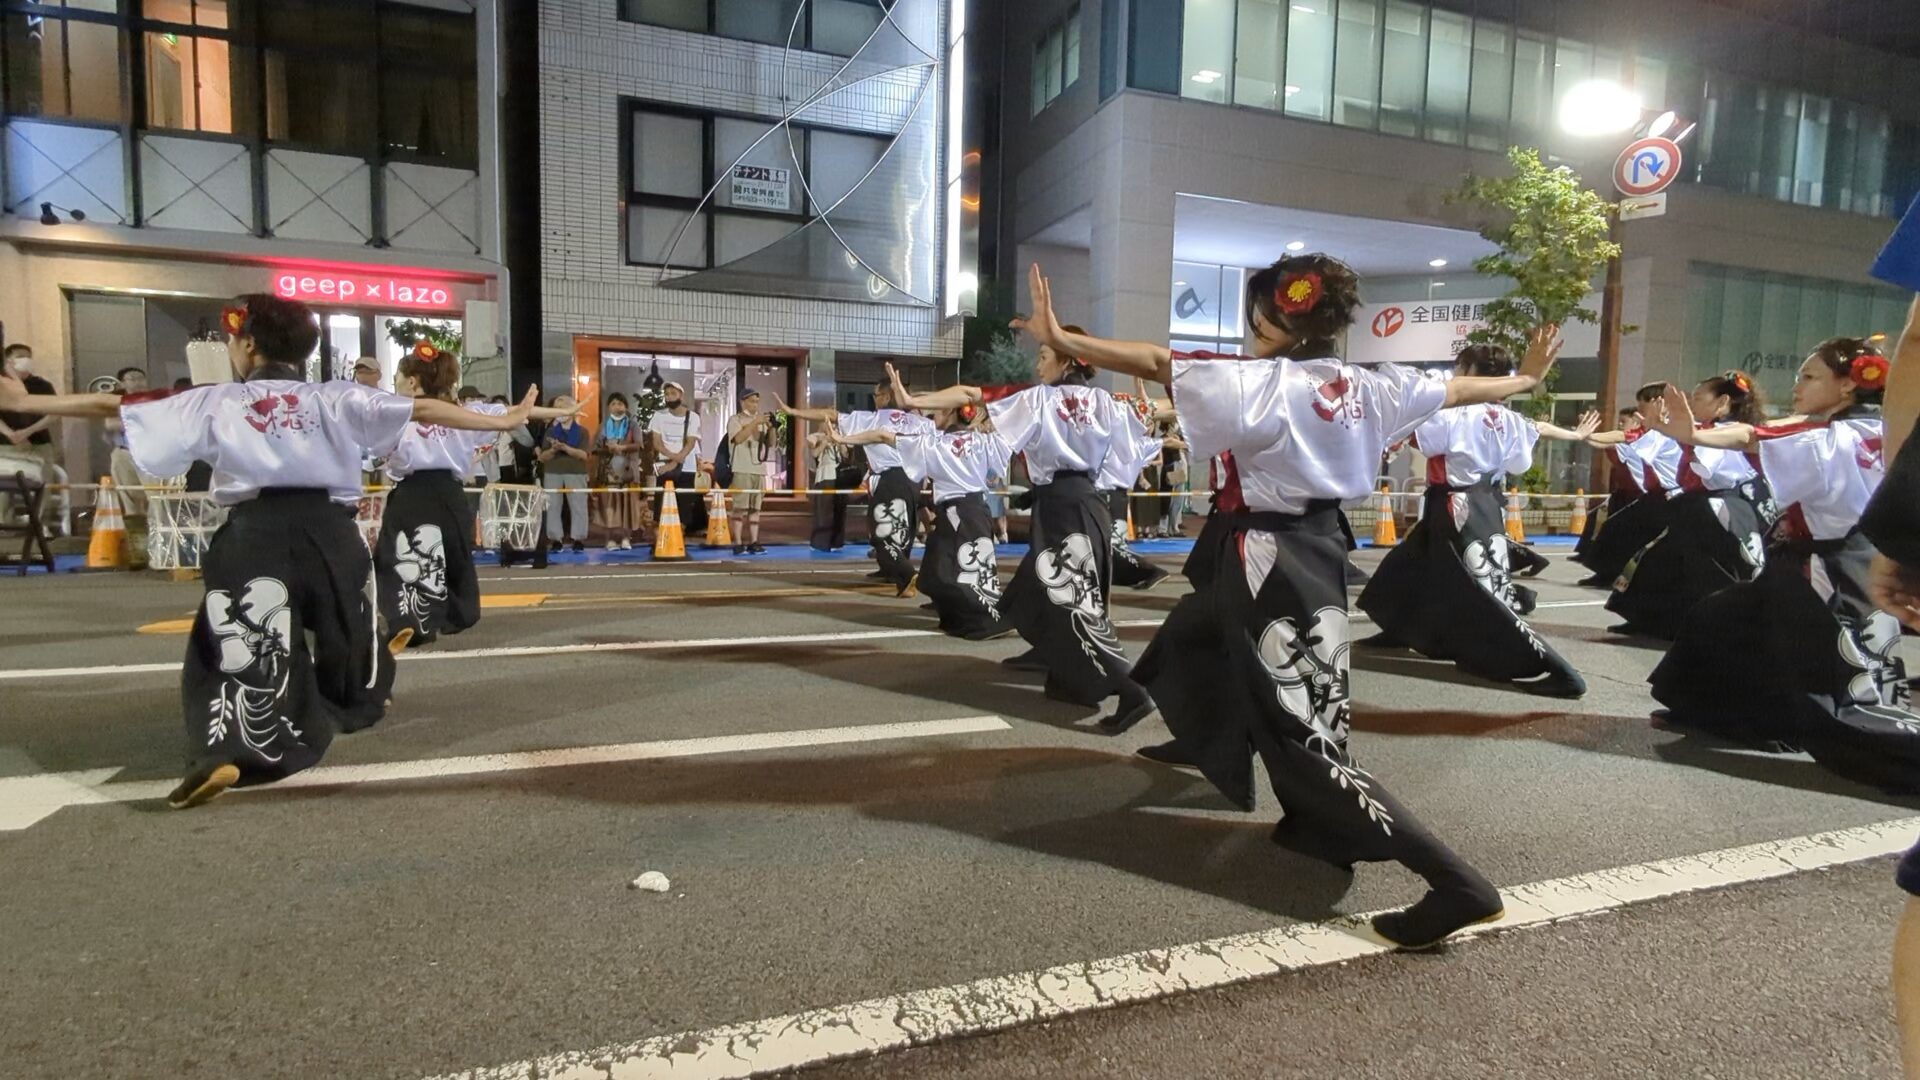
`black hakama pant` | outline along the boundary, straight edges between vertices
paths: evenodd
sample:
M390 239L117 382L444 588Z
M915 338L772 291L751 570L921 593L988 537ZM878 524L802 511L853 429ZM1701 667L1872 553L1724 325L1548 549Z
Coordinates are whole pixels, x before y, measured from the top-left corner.
M1895 654L1902 635L1897 620L1873 607L1865 588L1873 546L1857 531L1839 542L1777 541L1768 548L1766 565L1753 581L1723 589L1699 603L1684 617L1676 641L1648 680L1671 725L1708 732L1771 749L1803 749L1834 773L1899 793L1920 792L1920 716L1912 710L1904 662Z
M1129 588L1144 586L1163 576L1158 569L1131 549L1127 534L1130 495L1127 489L1110 489L1105 495L1111 519L1112 585Z
M424 645L442 634L456 634L473 625L480 619L480 592L473 559L474 512L454 472L431 470L412 474L398 482L388 494L374 558L380 609L389 638L406 628L414 631L410 646Z
M1090 707L1131 687L1131 667L1108 615L1111 518L1106 501L1085 473L1058 473L1050 483L1033 488L1030 547L1008 587L1002 611L1047 669L1047 695Z
M1766 522L1751 495L1735 490L1687 493L1672 500L1666 529L1629 561L1605 606L1622 617L1633 632L1670 640L1678 633L1686 613L1707 597L1724 588L1753 580L1764 564Z
M872 549L882 578L902 590L913 580L915 570L912 558L912 550L916 529L919 488L900 467L892 467L878 474L870 491L868 511Z
M997 573L995 526L982 493L972 493L938 504L923 554L919 576L919 588L933 604L943 633L979 641L1004 631L1001 613L1002 598Z
M333 503L323 490L269 490L235 507L213 540L203 562L205 596L193 626L181 680L190 776L232 763L240 770L240 786L283 779L320 761L336 733L357 731L383 717L395 674L393 660L376 633L371 561L350 508Z
M1436 659L1452 660L1467 673L1498 681L1519 681L1546 675L1578 681L1578 672L1522 619L1535 608L1534 591L1513 583L1509 559L1514 546L1504 531L1504 496L1498 479L1461 490L1438 484L1427 489L1423 516L1381 564L1357 602L1388 640Z
M1333 502L1297 516L1274 513L1216 514L1205 565L1209 584L1182 598L1154 638L1134 672L1154 699L1182 751L1227 798L1248 812L1254 808L1252 754L1260 755L1284 814L1272 837L1283 847L1342 866L1364 861L1399 861L1437 885L1484 881L1436 838L1348 753L1350 623L1344 581L1346 549ZM1245 568L1269 556L1273 562L1255 592Z
M1663 493L1643 496L1608 516L1604 525L1595 534L1579 560L1593 573L1582 583L1611 587L1635 555L1663 531L1671 512L1671 500Z
M1640 499L1641 493L1614 491L1599 508L1589 515L1582 533L1576 542L1571 560L1578 563L1585 563L1587 554L1598 536L1611 517Z

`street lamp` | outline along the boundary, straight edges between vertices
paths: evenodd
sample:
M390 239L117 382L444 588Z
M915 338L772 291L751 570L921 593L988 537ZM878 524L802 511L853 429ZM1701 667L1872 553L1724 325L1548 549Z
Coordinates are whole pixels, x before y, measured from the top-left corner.
M1637 126L1642 119L1643 105L1639 94L1611 80L1596 79L1582 82L1571 87L1560 103L1558 120L1563 132L1578 137L1618 136Z

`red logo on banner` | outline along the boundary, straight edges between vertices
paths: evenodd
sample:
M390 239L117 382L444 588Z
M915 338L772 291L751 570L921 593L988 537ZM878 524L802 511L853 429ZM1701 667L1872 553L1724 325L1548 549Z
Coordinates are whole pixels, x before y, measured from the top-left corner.
M1372 319L1371 329L1374 336L1382 338L1392 337L1404 325L1405 317L1403 310L1398 307L1389 307L1382 311Z

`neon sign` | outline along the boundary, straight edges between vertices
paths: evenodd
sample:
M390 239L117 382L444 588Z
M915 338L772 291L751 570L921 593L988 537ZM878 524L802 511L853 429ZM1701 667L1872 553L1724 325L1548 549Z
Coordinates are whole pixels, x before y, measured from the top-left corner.
M367 304L428 309L449 309L458 307L460 302L447 283L390 275L287 270L276 273L273 280L274 294L282 298L311 303Z

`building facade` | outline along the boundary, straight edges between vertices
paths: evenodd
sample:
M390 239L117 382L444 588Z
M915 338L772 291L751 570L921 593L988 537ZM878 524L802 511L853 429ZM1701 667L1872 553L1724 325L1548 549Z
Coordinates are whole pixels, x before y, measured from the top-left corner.
M1396 338L1385 351L1371 339L1351 351L1436 363L1472 324L1475 302L1503 294L1507 283L1474 276L1467 264L1488 250L1465 211L1445 199L1467 173L1500 174L1507 146L1535 146L1611 197L1611 166L1628 139L1572 139L1555 125L1556 105L1571 85L1599 77L1637 90L1650 116L1669 109L1697 124L1664 215L1624 224L1623 321L1639 329L1623 338L1619 384L1627 395L1644 379L1692 380L1721 369L1745 367L1782 403L1806 349L1827 335L1897 333L1908 298L1871 281L1865 270L1920 183L1920 8L1910 4L1760 4L1737 0L1151 0L1040 0L1009 25L1003 48L1009 98L1000 133L1005 162L993 275L1008 281L1034 258L1050 268L1063 312L1106 334L1213 346L1237 343L1239 276L1299 245L1348 257L1366 276L1365 298L1383 305L1354 335ZM1593 400L1597 333L1569 343L1563 393ZM1439 336L1411 332L1429 321L1451 328Z
M966 5L958 0L547 0L540 5L541 293L545 385L573 387L595 417L608 394L641 392L653 375L682 384L698 404L710 448L743 388L815 405L861 405L884 357L949 372L960 351L960 311L970 302L973 214L962 189L965 70ZM771 472L794 481L804 476L789 445Z
M507 388L499 345L511 326L500 230L496 0L3 0L0 7L0 314L7 341L33 345L37 369L63 389L81 388L135 366L161 387L186 376L185 342L220 325L220 310L238 294L261 292L302 299L320 310L324 339L308 367L312 378L339 377L362 355L380 358L389 386L409 320L431 320L465 333L470 379L497 391ZM97 428L67 424L62 457L72 480L98 475L105 456Z

